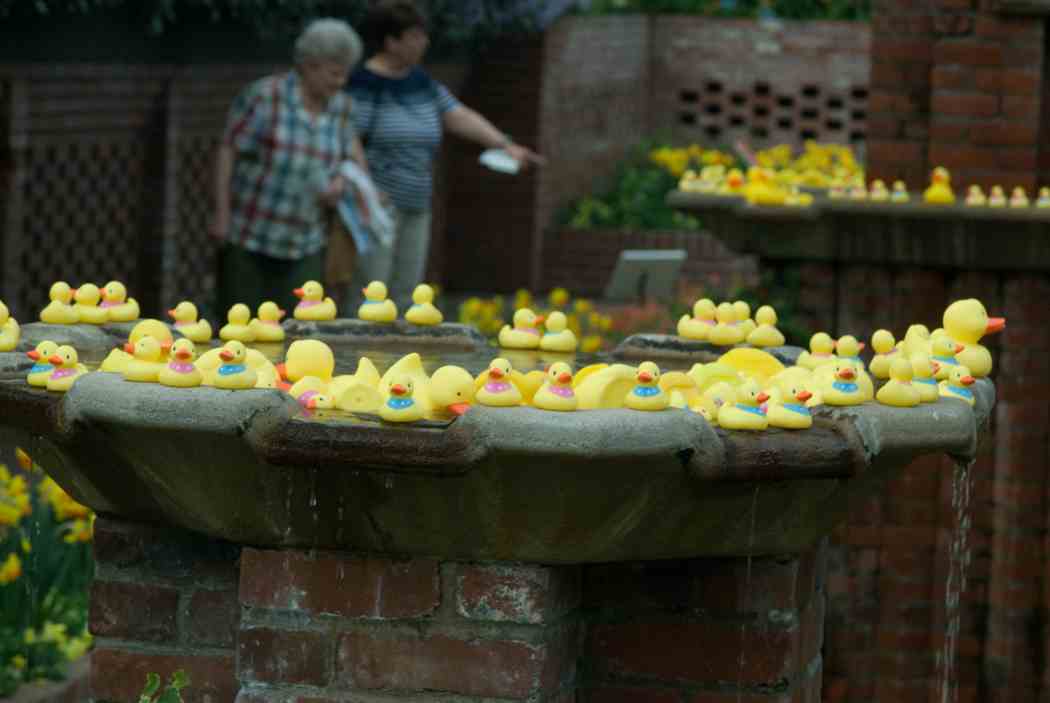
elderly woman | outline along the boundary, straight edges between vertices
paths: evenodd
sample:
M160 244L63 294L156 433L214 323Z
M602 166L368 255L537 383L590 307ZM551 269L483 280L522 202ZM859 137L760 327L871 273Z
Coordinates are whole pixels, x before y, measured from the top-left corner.
M293 70L255 80L234 100L216 162L214 217L210 227L212 236L224 241L219 271L218 314L223 314L233 303L242 302L253 308L265 300L273 300L286 309L295 302L290 292L307 280L322 280L322 256L331 208L341 199L346 185L338 172L339 163L350 158L365 166L363 149L355 134L350 98L342 89L362 53L360 38L348 24L338 19L320 19L309 24L295 42Z
M429 247L433 164L445 130L489 148L502 148L524 168L531 162L542 163L542 158L502 133L480 114L460 103L445 86L433 79L419 66L429 44L426 19L416 5L408 0L382 0L371 8L361 27L373 54L353 74L348 88L355 101L355 122L364 142L374 182L392 201L396 232L391 248L376 247L358 259L361 282L374 278L387 280L391 296L403 303L424 275Z

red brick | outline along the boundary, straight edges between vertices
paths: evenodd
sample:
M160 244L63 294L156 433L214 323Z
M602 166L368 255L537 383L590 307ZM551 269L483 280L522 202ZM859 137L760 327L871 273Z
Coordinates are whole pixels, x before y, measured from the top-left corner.
M1041 101L1040 98L1022 95L1004 95L1002 99L1001 111L1004 118L1011 120L1016 120L1024 124L1030 120L1034 121L1040 118Z
M557 618L578 606L580 597L580 569L572 567L560 567L460 564L457 568L457 612L465 618L531 624L541 624Z
M633 622L616 624L593 624L589 631L586 657L597 670L620 676L645 676L667 681L706 683L729 680L749 685L771 683L792 675L797 653L797 630L761 629L754 625L742 625L726 622ZM698 651L706 653L702 658L695 655Z
M868 152L869 158L884 164L897 164L908 163L925 158L925 145L917 141L891 141L871 140L868 145Z
M331 659L331 638L326 632L280 630L261 627L242 627L237 635L238 675L245 681L268 683L301 684L323 686L329 683L331 676L327 662Z
M1041 84L1039 72L1033 69L1021 68L977 68L975 75L975 81L978 89L985 91L1019 95L1033 95L1039 91Z
M979 14L976 19L974 27L976 36L984 38L1007 39L1012 42L1025 41L1041 41L1043 34L1043 27L1041 22L1035 22L1026 17L991 16L987 14Z
M174 588L145 584L105 581L96 579L92 585L90 604L89 629L95 637L112 637L142 641L173 643L176 638L176 624L179 596L178 590Z
M970 131L971 141L974 145L1012 146L1034 146L1038 138L1038 129L1036 124L1010 122L1006 120L992 120L972 123Z
M237 629L240 621L241 609L236 590L217 591L205 590L196 590L191 597L187 621L187 632L189 640L192 644L207 646L230 647L234 646Z
M234 672L234 655L150 654L101 646L97 646L91 655L91 688L93 700L132 703L138 700L148 673L157 673L166 681L171 674L180 669L185 670L192 684L182 692L184 703L214 703L234 700L239 686Z
M953 93L935 93L931 98L931 112L936 113L942 113L946 115L952 115L976 117L987 117L998 114L1000 108L998 96L979 93Z
M1001 46L995 42L967 40L943 40L936 43L933 52L933 60L936 65L959 64L966 66L992 66L1003 65L1003 54Z
M579 688L577 692L578 703L681 703L680 694L675 690L656 688L649 688L638 686L588 686Z
M337 680L340 685L363 689L386 689L442 691L464 695L520 699L543 692L543 673L550 653L549 646L518 641L459 639L443 635L422 636L415 631L352 631L341 635L337 652ZM547 690L556 690L558 686L552 686Z
M878 54L882 59L920 63L930 62L933 54L931 42L921 40L910 40L902 38L888 41L880 41L878 45Z
M420 617L433 613L440 601L438 562L430 559L401 560L321 554L314 555L295 550L262 550L247 548L242 553L240 598L244 605L276 609L298 610L312 614L330 614L349 617L388 618Z
M931 74L931 85L934 90L956 90L973 88L975 84L975 74L972 68L966 68L957 65L935 66Z
M958 118L950 118L946 119L935 115L930 127L930 142L951 142L949 143L961 142L969 138L971 127L969 121L962 122L958 121L948 121L948 119L958 120Z

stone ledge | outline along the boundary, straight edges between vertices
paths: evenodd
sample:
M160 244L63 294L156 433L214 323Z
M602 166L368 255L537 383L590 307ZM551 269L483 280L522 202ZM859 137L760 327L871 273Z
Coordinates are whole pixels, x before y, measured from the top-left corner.
M89 697L90 659L92 655L88 654L68 665L65 679L61 681L49 681L41 683L31 683L23 684L11 698L5 699L11 703L85 703Z
M326 342L339 343L388 345L411 344L418 347L437 347L448 349L476 350L489 346L486 339L475 327L456 323L444 323L433 326L414 325L400 319L390 323L375 323L357 319L341 318L332 321L318 322L289 319L282 323L288 337L294 339L304 338L319 339Z

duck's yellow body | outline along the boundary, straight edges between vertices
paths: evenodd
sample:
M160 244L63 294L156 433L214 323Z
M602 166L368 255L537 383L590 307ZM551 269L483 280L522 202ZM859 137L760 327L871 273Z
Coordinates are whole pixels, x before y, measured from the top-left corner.
M881 404L899 407L913 407L921 404L921 395L916 385L912 383L913 369L911 362L903 358L898 358L892 362L890 370L890 379L877 391L876 400Z
M358 317L366 321L382 323L392 323L397 319L398 311L395 303L387 297L388 292L385 284L380 281L372 281L362 291L365 297L358 310Z
M539 349L541 336L538 326L543 322L543 317L536 315L530 308L522 308L515 311L513 318L513 325L504 325L498 334L498 342L500 347L511 349Z
M219 338L225 342L236 341L247 344L255 341L255 334L250 325L251 313L247 305L238 302L230 308L227 316L228 322L219 330Z
M763 430L768 427L768 417L760 406L768 400L769 396L762 390L754 379L750 379L735 390L736 402L724 403L720 408L718 414L718 424L723 428L735 430L749 430L754 431Z
M49 359L54 369L46 384L47 391L64 392L69 390L78 378L85 374L86 370L79 364L77 352L72 346L62 345L57 348L55 352Z
M108 320L108 312L103 308L98 307L101 296L99 288L93 284L88 283L80 286L76 291L74 295L75 302L74 307L80 323L99 325L105 324Z
M483 405L495 407L510 407L522 405L523 395L515 384L511 382L511 375L513 368L508 360L501 358L496 358L489 364L487 379L475 393L476 401Z
M296 319L306 321L330 321L335 319L337 315L337 307L332 297L324 297L324 287L317 281L307 281L302 287L294 289L293 293L300 298L300 302L296 305L293 315Z
M571 369L567 363L557 362L550 366L546 373L546 380L533 397L532 404L537 408L554 411L573 411L577 409L578 401L572 386L572 376Z
M34 349L27 352L27 356L34 361L34 365L29 372L26 379L28 384L35 387L45 388L51 375L55 369L50 360L60 346L49 340L43 340Z
M647 361L640 364L635 375L635 385L626 395L623 400L623 405L628 408L641 411L658 411L667 409L670 405L670 396L659 386L660 376L660 370L655 363Z
M420 284L414 290L412 295L413 303L405 313L405 320L412 324L423 326L431 326L441 324L443 320L443 315L439 309L433 305L434 291L432 287L426 284Z
M251 320L250 325L256 341L266 343L278 343L285 341L285 332L281 324L281 320L286 313L271 301L266 301L259 305L256 318Z
M10 317L7 306L0 300L0 352L5 352L14 351L20 340L21 330L17 321L12 317Z
M213 385L218 388L233 390L243 390L255 388L258 380L256 371L246 364L247 350L242 342L231 340L226 343L218 353L223 363L218 369L213 380Z
M578 346L578 341L574 332L568 328L568 321L566 315L559 311L553 311L547 317L545 323L546 330L540 339L539 348L544 351L566 353L575 352Z
M109 322L130 322L138 319L140 315L140 306L134 298L128 298L125 286L120 281L110 281L101 290L102 300L100 307L106 311Z
M712 328L716 325L716 307L713 301L707 298L701 298L695 302L693 306L692 315L682 315L677 324L677 334L682 337L699 341L706 341Z
M191 340L184 338L175 341L170 352L170 361L162 367L158 375L158 383L170 387L187 388L199 386L202 382L202 375L193 362L197 356L195 346Z
M72 288L63 281L58 281L52 285L49 292L50 302L40 313L40 321L49 324L75 324L79 322L79 317L72 303L74 293Z
M198 319L198 309L191 301L181 301L176 307L168 311L168 315L173 319L175 328L181 336L197 344L209 342L212 338L213 332L211 325L206 319Z

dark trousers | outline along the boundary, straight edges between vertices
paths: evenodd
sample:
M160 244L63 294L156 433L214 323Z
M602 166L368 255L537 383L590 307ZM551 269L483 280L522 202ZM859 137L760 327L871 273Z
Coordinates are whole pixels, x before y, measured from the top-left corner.
M249 251L237 246L225 244L219 254L216 308L215 312L221 326L230 307L237 303L246 303L254 315L262 302L272 300L288 313L287 317L291 317L298 300L292 291L309 280L322 281L324 250L297 260L280 259Z

